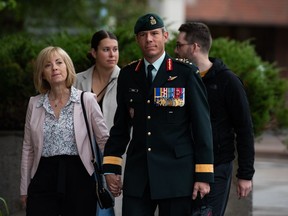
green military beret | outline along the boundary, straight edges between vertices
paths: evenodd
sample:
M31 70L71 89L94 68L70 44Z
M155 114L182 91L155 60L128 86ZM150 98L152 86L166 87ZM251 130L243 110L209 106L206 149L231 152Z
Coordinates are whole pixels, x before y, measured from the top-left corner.
M155 29L164 27L164 23L162 19L157 15L152 13L149 13L145 15L140 17L137 21L134 27L134 33L137 34L142 31L154 30Z

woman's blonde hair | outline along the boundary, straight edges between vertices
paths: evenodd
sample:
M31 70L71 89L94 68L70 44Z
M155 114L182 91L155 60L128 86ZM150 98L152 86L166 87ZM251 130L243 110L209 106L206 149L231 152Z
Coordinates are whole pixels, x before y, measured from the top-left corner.
M59 47L49 46L40 51L38 55L34 67L35 65L34 72L34 85L37 91L42 94L43 93L47 93L51 88L50 84L44 79L43 78L43 73L46 62L50 60L51 56L56 53L61 57L66 65L67 69L66 87L70 88L74 83L76 78L76 74L74 66L72 61L70 57L67 53L66 51Z

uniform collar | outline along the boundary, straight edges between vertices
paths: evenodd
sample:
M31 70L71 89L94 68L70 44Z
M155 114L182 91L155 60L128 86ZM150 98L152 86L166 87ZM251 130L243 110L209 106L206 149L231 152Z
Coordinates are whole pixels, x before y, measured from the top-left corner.
M165 57L166 53L167 52L163 52L163 54L159 57L161 58L159 58L154 62L152 64L156 70L157 71L158 71ZM144 58L145 69L146 67L147 69L147 67L150 63Z

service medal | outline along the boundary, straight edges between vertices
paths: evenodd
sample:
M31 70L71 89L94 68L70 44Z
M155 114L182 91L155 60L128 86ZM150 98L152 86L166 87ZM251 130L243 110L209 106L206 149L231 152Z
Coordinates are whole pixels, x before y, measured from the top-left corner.
M185 88L170 88L161 87L157 88L154 88L154 104L157 106L166 106L179 107L183 107L185 104Z

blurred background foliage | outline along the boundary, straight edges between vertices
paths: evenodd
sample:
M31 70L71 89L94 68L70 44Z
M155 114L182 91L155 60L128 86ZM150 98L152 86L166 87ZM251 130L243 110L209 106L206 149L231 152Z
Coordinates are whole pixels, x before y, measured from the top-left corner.
M280 78L281 70L277 67L275 63L264 62L257 54L250 40L248 40L241 42L233 40L229 40L226 38L219 38L214 41L210 55L220 57L228 66L236 74L241 78L245 86L246 92L248 96L253 121L256 134L258 134L267 127L279 128L288 126L288 111L286 103L286 93L288 89L288 83L286 79Z
M66 50L73 60L77 73L86 69L92 64L85 56L90 49L90 40L94 32L103 29L111 31L118 37L120 53L119 66L122 67L132 61L141 58L141 53L135 42L133 31L134 24L138 16L149 10L146 0L119 0L115 1L103 0L73 0L60 2L55 0L42 0L40 5L37 0L0 0L0 23L1 27L0 40L0 117L1 121L0 130L23 130L27 105L30 96L37 94L33 84L33 62L40 50L49 45L59 46ZM224 38L218 38L214 40L210 56L221 58L244 82L250 104L255 134L259 135L266 127L288 127L288 112L285 97L288 87L287 81L280 76L281 69L273 63L265 62L258 56L249 40L241 42ZM174 33L172 39L167 43L166 50L170 55L174 56L175 40Z

